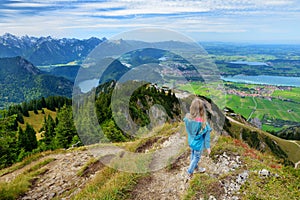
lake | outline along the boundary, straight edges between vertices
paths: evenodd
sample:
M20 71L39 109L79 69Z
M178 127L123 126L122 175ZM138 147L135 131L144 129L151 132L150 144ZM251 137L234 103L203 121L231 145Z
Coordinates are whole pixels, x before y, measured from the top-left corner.
M257 84L273 85L280 86L289 86L300 87L300 77L293 77L275 76L261 75L257 76L237 75L233 76L221 77L221 79L225 81L242 83Z
M230 62L228 63L235 64L245 65L254 66L267 66L269 65L263 62L256 62L242 61L232 61L234 62Z
M294 77L274 76L262 75L256 76L238 75L234 75L236 76L231 76L221 77L221 79L225 81L241 83L258 84L272 85L283 86L289 86L300 87L300 77ZM90 79L92 80L87 80L79 83L79 86L82 92L85 93L89 91L94 87L98 87L99 79Z
M79 83L78 85L81 90L81 92L85 93L89 91L94 87L97 87L99 83L99 79L93 79L89 80L86 80Z

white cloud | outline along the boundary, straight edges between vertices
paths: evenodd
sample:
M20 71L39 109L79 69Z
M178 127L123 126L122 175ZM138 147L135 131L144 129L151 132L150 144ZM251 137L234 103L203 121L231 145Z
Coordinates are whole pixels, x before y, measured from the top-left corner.
M52 4L44 3L43 4L39 3L31 3L21 2L19 3L10 3L6 4L7 6L15 8L26 7L30 8L34 8L43 7L52 6Z
M254 30L259 30L262 34L266 28L278 33L282 27L287 27L286 23L299 20L300 16L299 12L300 6L300 2L289 0L225 0L204 0L200 1L188 0L184 1L172 0L144 0L121 0L98 2L71 1L67 4L65 0L31 1L26 0L8 4L11 9L6 8L0 9L1 15L5 16L0 21L0 33L10 32L19 35L53 35L59 37L70 37L71 34L89 35L98 31L106 34L110 32L115 33L126 30L145 27L161 27L181 31L187 33L191 32L196 33L248 33ZM288 31L300 32L296 27L292 27L287 30ZM25 13L29 9L32 8L33 14ZM270 29L275 20L277 27Z

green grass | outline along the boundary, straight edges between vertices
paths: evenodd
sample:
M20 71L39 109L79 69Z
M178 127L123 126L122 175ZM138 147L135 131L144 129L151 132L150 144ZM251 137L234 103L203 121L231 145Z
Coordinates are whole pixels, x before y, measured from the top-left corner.
M280 130L283 128L277 128L269 125L263 124L262 126L262 130L270 132L271 131L275 131L275 132Z
M15 164L10 167L0 170L0 176L2 176L6 174L11 173L17 170L22 168L27 165L47 155L57 153L61 150L57 150L55 151L48 151L35 154L31 155L27 157L22 161Z
M299 152L300 150L299 146L298 146L293 142L288 140L282 139L266 132L263 132L263 134L264 134L272 139L277 142L279 146L283 149L283 151L287 153L289 160L290 160L294 163L300 161L300 156Z
M218 107L222 108L226 105L224 104L225 100L225 96L226 96L219 87L223 87L223 82L219 80L216 80L216 82L209 82L205 83L199 82L192 82L188 84L182 85L178 85L178 89L182 90L187 91L192 94L201 95L209 98L213 100L216 105L218 105Z
M147 172L152 158L147 154L142 153L137 157L135 154L134 158L130 159L130 154L128 157L125 153L124 157L117 157L116 162L112 161L111 164L114 168L103 167L100 172L96 174L94 178L82 189L80 193L76 195L73 199L97 199L102 200L106 199L108 200L131 199L130 195L132 191L136 185L139 179L146 177L149 175ZM158 128L149 133L148 138L141 138L134 141L115 144L131 152L136 152L138 148L142 147L149 144L148 141L152 141L150 145L154 150L157 144L162 142L164 138L166 138L172 134L176 132L184 132L179 130L183 129L182 123L178 124L166 124L162 127L158 127ZM128 170L129 166L131 171L142 172L144 173L131 173L122 171L123 168ZM79 173L84 170L85 167L82 168ZM117 168L121 170L114 170ZM151 146L153 141L153 146ZM95 161L92 160L91 163Z
M130 192L133 188L137 182L138 178L142 176L141 174L135 174L123 172L119 172L111 168L105 167L102 171L98 173L94 179L90 182L86 186L80 193L76 195L73 199L79 199L77 200L85 199L114 200L124 199L128 198Z
M13 180L10 182L4 182L0 183L0 200L11 200L16 199L23 194L29 189L32 184L32 180L34 180L40 174L45 172L45 169L41 169L41 168L54 160L53 158L49 158L49 159L43 161L35 165L23 173L19 175Z
M39 132L43 125L44 119L44 117L50 115L54 120L56 116L56 112L49 110L45 108L44 109L45 114L42 114L40 110L39 109L38 114L36 114L32 111L29 111L29 117L24 117L24 124L18 124L22 127L21 128L25 129L26 125L26 123L30 124L34 129L36 131L37 135L36 135L38 140L41 139L41 134Z
M258 117L261 121L266 113L269 119L279 119L287 121L296 122L300 122L300 88L293 88L290 90L285 90L283 91L279 90L275 90L271 96L278 98L279 96L285 99L289 99L294 100L290 102L277 99L271 100L255 97L255 99L247 96L243 98L239 96L231 94L226 94L226 101L225 105L243 116L247 119L251 116L251 118ZM210 97L217 94L217 90L210 89L208 93L208 86L203 83L199 82L192 82L192 83L185 85L180 86L179 89L185 90L190 92L205 96ZM254 87L257 85L251 84L235 83L227 82L225 83L231 85L238 88L247 88L249 89ZM280 130L274 126L263 126L266 128L263 130L271 130L275 131Z
M85 165L81 167L81 169L77 172L77 176L83 176L85 171L86 171L89 167L90 166L95 163L99 161L98 160L94 158L91 158Z
M300 192L299 188L300 182L299 175L300 177L300 169L297 170L290 167L284 167L280 162L280 161L273 156L267 153L262 153L249 147L248 145L241 141L228 137L220 136L219 140L212 150L211 156L213 159L215 155L219 155L226 151L229 154L239 155L244 167L234 172L230 172L219 177L211 176L204 174L195 174L195 175L190 182L188 189L184 195L183 199L188 200L200 199L201 198L208 199L211 194L218 199L225 193L221 188L219 181L224 179L229 180L235 180L237 175L245 170L249 171L249 177L238 193L234 194L243 200L254 199L298 199ZM260 178L257 172L262 169L266 169L273 174L278 174L279 177Z
M296 102L300 102L300 88L293 88L290 90L280 91L278 90L273 92L272 96L275 97L282 97L286 99L290 99L296 101Z

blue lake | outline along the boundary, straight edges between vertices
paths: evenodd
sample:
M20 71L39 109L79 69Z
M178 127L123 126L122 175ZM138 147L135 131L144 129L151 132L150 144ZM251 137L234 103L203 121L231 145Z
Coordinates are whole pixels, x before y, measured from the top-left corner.
M220 78L225 81L242 83L257 84L273 85L282 86L291 86L300 87L300 77L293 77L275 76L261 75L257 76L237 75L233 76L223 77Z
M94 87L97 87L99 84L99 79L92 79L90 80L86 80L79 83L78 85L82 92L85 93L89 91Z
M247 65L252 66L268 66L268 64L261 62L256 62L242 61L232 61L234 62L230 62L228 63L235 64Z

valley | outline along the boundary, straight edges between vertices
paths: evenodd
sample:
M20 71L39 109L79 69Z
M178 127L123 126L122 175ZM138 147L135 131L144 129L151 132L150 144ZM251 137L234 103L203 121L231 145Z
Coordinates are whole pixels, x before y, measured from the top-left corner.
M198 54L193 45L174 41L156 42L152 43L128 40L106 41L106 39L91 38L87 40L25 37L18 38L8 34L1 40L6 42L0 48L5 50L10 39L18 42L20 48L15 47L12 51L0 52L0 56L9 56L0 59L0 108L0 199L192 199L250 199L287 198L296 199L299 195L299 178L300 144L300 89L298 85L300 57L298 55L300 47L296 45L265 45L222 43L203 43L204 51ZM189 159L189 151L183 119L195 94L205 103L207 119L213 129L211 136L212 154L202 156L201 165L207 169L207 173L194 175L190 181L186 180L185 173ZM272 79L273 83L255 82L241 82L233 78L245 79L250 77ZM104 46L103 54L108 56L98 60L99 55L92 49L101 42ZM292 82L277 83L274 77L285 78ZM129 50L120 56L115 54Z

